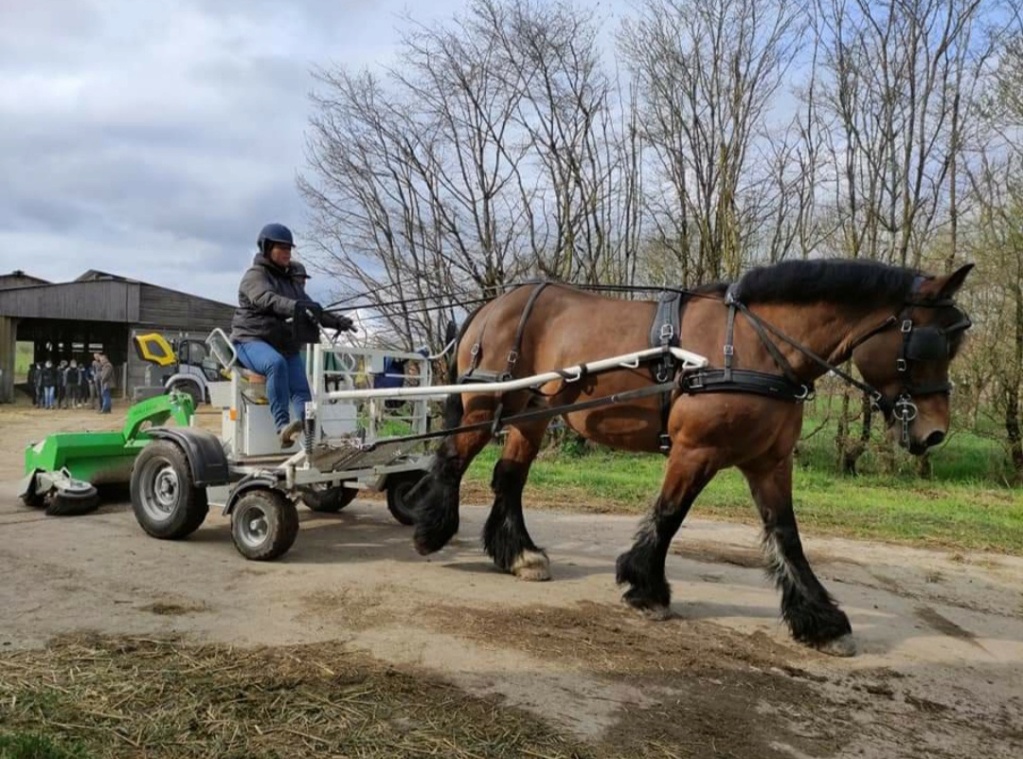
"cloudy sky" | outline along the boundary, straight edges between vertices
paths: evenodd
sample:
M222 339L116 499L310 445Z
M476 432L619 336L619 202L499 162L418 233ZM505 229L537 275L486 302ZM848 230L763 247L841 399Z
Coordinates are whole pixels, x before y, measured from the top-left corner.
M0 253L0 274L17 269L54 281L67 281L91 267L233 303L239 278L254 253L257 231L267 220L284 222L297 231L300 255L306 212L294 179L305 170L304 141L310 109L311 68L333 64L378 66L393 60L405 11L420 22L449 17L463 6L463 0L167 0L0 0ZM325 284L314 279L310 291L326 298Z

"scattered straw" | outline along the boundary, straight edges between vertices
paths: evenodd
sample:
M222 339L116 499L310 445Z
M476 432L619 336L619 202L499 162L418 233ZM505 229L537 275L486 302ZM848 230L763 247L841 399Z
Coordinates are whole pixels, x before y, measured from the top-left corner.
M92 757L182 757L205 756L258 758L299 756L350 757L438 756L453 757L585 757L595 753L563 737L537 719L491 700L473 698L442 682L386 666L334 643L298 647L245 649L213 645L193 646L176 639L74 637L61 638L47 650L19 652L0 657L0 734L43 735L61 745L82 744Z

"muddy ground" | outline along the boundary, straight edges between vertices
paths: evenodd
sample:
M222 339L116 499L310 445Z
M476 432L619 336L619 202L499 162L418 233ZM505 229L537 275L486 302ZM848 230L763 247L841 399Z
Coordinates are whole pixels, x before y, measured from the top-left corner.
M240 646L329 644L361 651L390 666L438 677L470 693L528 712L571 739L623 755L720 756L1020 757L1023 748L1023 558L947 553L804 535L810 562L851 617L860 652L852 659L833 659L792 643L778 619L778 595L762 572L755 527L700 520L698 505L677 538L666 567L674 591L673 619L650 622L622 607L614 580L614 558L629 546L636 518L527 510L529 529L552 559L553 581L528 584L494 570L478 544L486 509L466 505L459 535L447 549L426 559L414 553L409 529L396 524L380 502L358 501L337 516L301 511L301 530L294 548L278 563L247 563L232 546L227 522L215 511L189 540L174 543L147 538L125 503L108 504L85 518L52 518L22 506L14 494L25 444L55 430L117 428L123 407L107 418L85 410L50 412L0 406L0 653L43 647L57 634L80 632L142 636L179 634L198 642Z

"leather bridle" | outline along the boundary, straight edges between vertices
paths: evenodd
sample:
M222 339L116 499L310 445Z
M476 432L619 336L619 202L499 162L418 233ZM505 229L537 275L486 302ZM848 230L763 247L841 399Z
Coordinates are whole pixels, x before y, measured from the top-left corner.
M918 275L914 281L909 298L901 305L899 314L891 316L853 341L843 354L850 357L854 349L875 336L897 325L903 337L895 368L900 379L900 387L893 397L889 397L866 382L860 381L754 314L736 296L737 282L727 290L724 301L729 310L725 350L727 368L734 353L733 331L735 312L741 312L747 318L791 387L791 399L799 401L813 397L813 383L801 383L791 365L767 334L771 333L819 365L865 393L875 409L883 414L887 422L898 421L902 426L902 441L909 445L909 425L920 413L914 399L922 396L951 393L951 382L917 383L911 378L914 365L946 360L950 357L950 337L973 326L971 320L950 298L927 300L915 298L925 278ZM918 326L912 320L913 308L954 308L961 317L948 327L930 325Z

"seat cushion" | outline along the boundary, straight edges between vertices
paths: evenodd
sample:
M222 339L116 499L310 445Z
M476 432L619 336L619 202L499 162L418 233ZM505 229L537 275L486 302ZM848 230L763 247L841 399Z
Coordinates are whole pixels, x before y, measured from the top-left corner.
M266 379L264 375L259 374L244 367L240 367L241 376L250 383L265 383Z

